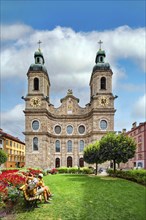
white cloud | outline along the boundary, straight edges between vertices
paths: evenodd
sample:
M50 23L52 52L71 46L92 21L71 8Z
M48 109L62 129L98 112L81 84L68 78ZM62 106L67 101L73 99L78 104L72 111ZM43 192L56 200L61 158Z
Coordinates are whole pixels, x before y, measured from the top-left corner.
M34 30L31 27L24 24L21 24L17 23L19 24L7 25L1 25L1 40L5 41L10 40L19 40L20 38L25 36L31 33Z
M3 112L1 112L1 124L3 131L15 136L17 135L22 140L24 140L24 135L22 134L22 130L23 132L25 128L24 125L24 115L23 111L25 107L23 106L25 105L19 104L17 105L13 108L7 111Z
M132 117L136 119L134 120L138 119L142 119L142 118L146 120L146 95L145 93L142 97L138 97L140 98L136 101L138 102L135 102L133 107L132 110L133 108L132 113Z

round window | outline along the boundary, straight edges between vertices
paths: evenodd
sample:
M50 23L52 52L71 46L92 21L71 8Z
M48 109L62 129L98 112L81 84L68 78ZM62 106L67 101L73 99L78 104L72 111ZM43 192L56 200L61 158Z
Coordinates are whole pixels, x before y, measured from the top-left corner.
M84 134L85 130L85 126L84 125L80 125L78 129L78 130L80 134Z
M67 128L67 132L68 134L72 134L73 130L73 127L70 125L68 125Z
M32 127L34 131L35 129L35 131L39 129L39 121L35 120L32 122Z
M100 123L100 127L102 130L106 130L107 128L107 121L105 120L101 120Z
M55 132L56 134L60 134L61 132L61 127L58 125L56 125L55 128Z

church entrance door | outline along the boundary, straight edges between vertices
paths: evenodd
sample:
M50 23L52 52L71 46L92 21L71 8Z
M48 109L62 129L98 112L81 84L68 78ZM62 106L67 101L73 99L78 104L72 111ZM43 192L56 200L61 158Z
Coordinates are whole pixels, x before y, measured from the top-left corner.
M55 165L56 168L60 167L60 158L56 158Z
M67 167L72 167L72 157L70 156L68 157L67 158Z
M84 167L84 162L83 158L80 158L79 161L79 167Z

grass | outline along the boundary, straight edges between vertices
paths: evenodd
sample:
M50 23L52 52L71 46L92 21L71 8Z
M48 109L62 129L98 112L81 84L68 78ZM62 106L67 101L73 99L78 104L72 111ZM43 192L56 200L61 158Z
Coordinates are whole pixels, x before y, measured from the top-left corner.
M146 219L146 198L145 187L129 181L116 178L109 177L105 177L81 175L70 175L68 174L64 175L58 174L56 175L51 175L44 177L46 185L50 186L51 191L55 194L53 200L50 204L39 204L40 208L36 209L32 211L25 211L24 207L19 203L16 210L15 214L8 216L10 217L3 218L3 220L9 219L14 220L80 220L142 220Z

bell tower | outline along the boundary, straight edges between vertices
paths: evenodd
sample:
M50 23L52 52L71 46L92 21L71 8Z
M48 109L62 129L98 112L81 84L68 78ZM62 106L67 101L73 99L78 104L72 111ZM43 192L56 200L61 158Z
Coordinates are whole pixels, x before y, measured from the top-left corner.
M100 41L98 42L100 46L95 59L95 64L92 71L90 82L90 103L92 107L92 109L99 115L100 113L99 122L99 128L102 132L103 130L108 131L113 131L114 129L114 114L116 110L114 108L114 99L118 97L116 96L114 97L112 93L112 77L113 73L110 67L109 63L105 62L105 59L106 55L105 51L101 49L101 44L104 42ZM95 118L93 116L93 122Z
M37 50L34 54L34 63L30 65L30 66L27 73L28 81L28 92L25 98L23 97L25 101L25 130L24 135L25 133L26 153L26 166L30 166L34 167L36 166L40 167L43 166L47 167L49 162L47 148L48 139L47 136L47 117L46 113L50 102L49 100L49 96L50 82L46 67L44 65L45 62L44 57L42 51L41 53L40 44L42 42L38 41L39 45L38 52ZM42 162L43 160L43 164L42 166Z

